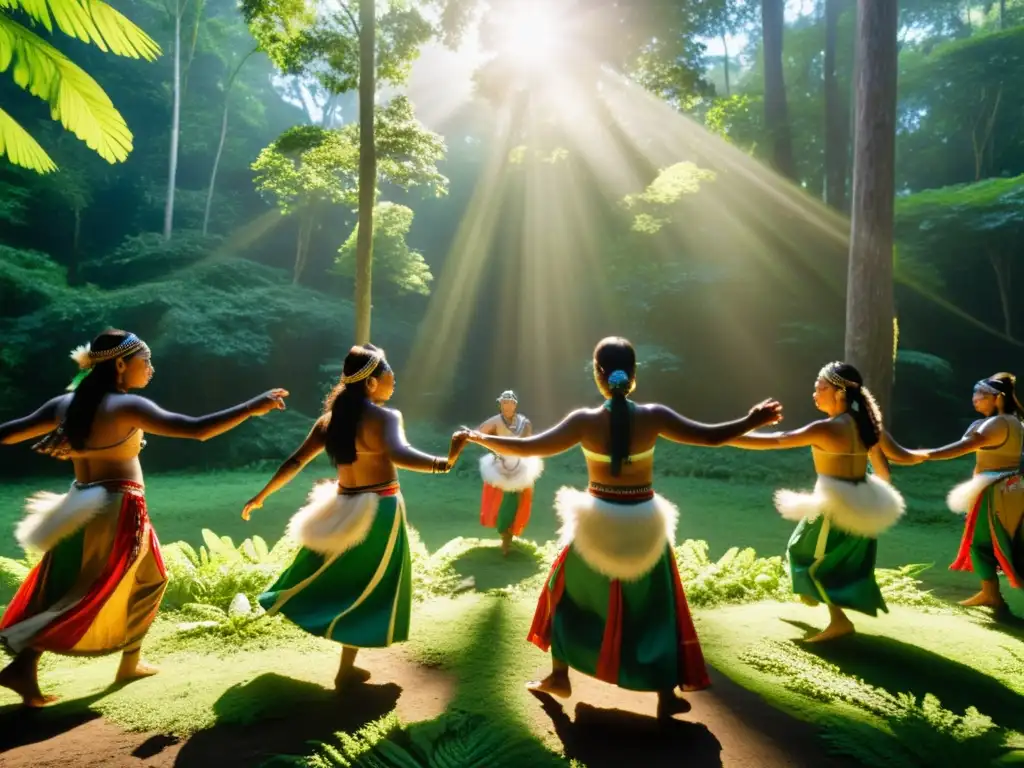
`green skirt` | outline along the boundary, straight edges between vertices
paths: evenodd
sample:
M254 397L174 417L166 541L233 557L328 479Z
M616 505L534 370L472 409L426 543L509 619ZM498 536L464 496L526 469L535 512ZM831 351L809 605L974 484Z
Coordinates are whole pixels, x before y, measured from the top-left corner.
M370 531L362 542L339 554L322 554L304 547L300 549L293 562L258 600L270 615L280 613L311 634L357 648L385 647L408 639L412 598L411 559L403 502L400 495L381 496Z
M820 515L812 520L801 520L790 539L787 551L794 593L822 602L874 616L880 611L889 612L877 584L874 572L877 554L877 539L847 533L829 524L825 515Z

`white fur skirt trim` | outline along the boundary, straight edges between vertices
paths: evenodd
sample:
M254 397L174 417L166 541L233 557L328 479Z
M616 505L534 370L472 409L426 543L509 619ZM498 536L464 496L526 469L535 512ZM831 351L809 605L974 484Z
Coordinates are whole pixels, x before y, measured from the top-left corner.
M479 463L482 480L488 484L507 492L518 492L532 487L543 472L544 466L543 462L540 458L532 457L525 458L499 457L489 453L481 458Z
M1016 472L991 472L974 475L971 479L957 485L947 494L947 504L950 510L958 514L965 514L969 513L981 494L989 487L1003 480L1013 476Z
M374 522L380 499L376 493L365 493L349 495L339 494L336 480L315 484L308 497L307 503L292 516L287 527L287 534L305 548L324 555L339 555L359 545L367 538Z
M82 487L73 484L66 494L38 492L26 500L25 515L16 527L15 537L23 549L46 552L52 549L61 541L84 527L106 509L113 495L101 485Z
M822 514L826 515L832 525L847 533L860 536L875 538L896 524L904 514L905 504L903 497L892 485L873 475L867 475L864 481L855 483L831 477L819 476L813 491L809 493L786 490L776 491L774 500L777 510L786 520L814 519Z
M597 498L586 492L564 486L556 493L555 506L561 523L559 547L572 545L577 553L591 568L609 578L624 581L635 581L650 572L662 557L666 546L674 543L679 510L662 496L656 494L652 500L634 504L611 503Z

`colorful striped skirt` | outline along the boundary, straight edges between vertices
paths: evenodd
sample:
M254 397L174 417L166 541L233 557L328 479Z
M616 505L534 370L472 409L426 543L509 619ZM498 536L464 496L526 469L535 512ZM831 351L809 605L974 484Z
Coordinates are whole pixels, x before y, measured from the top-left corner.
M41 494L29 502L36 507L19 526L19 537L25 545L45 545L46 552L19 589L0 621L0 642L14 654L28 648L68 655L99 655L138 648L154 620L168 580L158 542L147 513L143 485L127 480L74 486L65 495Z

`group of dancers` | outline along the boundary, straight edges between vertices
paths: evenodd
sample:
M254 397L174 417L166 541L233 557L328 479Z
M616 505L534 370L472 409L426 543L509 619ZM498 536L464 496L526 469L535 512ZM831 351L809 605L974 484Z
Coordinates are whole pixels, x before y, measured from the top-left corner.
M681 693L711 684L672 550L678 518L676 506L654 491L654 452L658 437L689 445L768 449L810 447L818 480L812 492L777 491L775 501L781 515L798 523L787 548L794 592L807 604L826 603L831 621L809 641L826 641L855 631L846 609L872 615L888 610L874 577L878 537L904 515L905 502L890 482L889 463L910 464L976 454L975 476L949 493L950 507L967 515L954 570L975 571L983 586L963 604L1003 607L998 572L1019 589L1024 571L1024 489L1021 466L1024 415L1010 374L997 374L976 384L972 403L981 416L956 443L933 450L906 450L884 428L880 411L855 367L831 362L815 377L814 402L825 418L789 432L757 432L782 420L782 405L767 399L736 421L711 425L691 421L664 405L634 403L637 357L627 339L603 339L594 350L594 380L605 401L600 407L575 410L545 432L535 435L512 390L498 397L499 414L476 428L455 431L446 457L426 454L408 444L401 413L387 406L396 380L382 350L370 345L353 347L344 360L342 376L306 439L242 510L245 520L323 451L337 467L337 478L315 485L306 504L289 520L287 533L301 545L293 561L258 599L269 615L281 614L310 633L342 645L336 685L340 690L368 679L371 673L355 664L359 648L382 648L408 639L412 601L411 557L397 469L446 475L469 442L483 446L481 522L498 530L505 553L528 522L533 486L546 458L580 445L587 464L588 488L560 488L554 502L561 526L559 551L540 595L527 640L551 655L551 674L528 685L536 693L571 696L569 668L623 688L657 693L659 718L689 709ZM15 657L0 673L0 684L16 692L28 707L44 706L54 699L41 693L37 676L40 654L123 654L116 678L122 682L157 672L140 658L142 640L154 619L168 579L147 513L139 455L145 433L204 440L285 405L288 392L278 388L221 412L197 418L170 413L130 391L145 388L154 373L148 346L134 334L111 329L72 353L81 370L68 390L26 417L0 425L0 444L37 440L34 450L73 462L75 479L67 494L35 494L15 532L22 548L44 552L0 620L0 641Z

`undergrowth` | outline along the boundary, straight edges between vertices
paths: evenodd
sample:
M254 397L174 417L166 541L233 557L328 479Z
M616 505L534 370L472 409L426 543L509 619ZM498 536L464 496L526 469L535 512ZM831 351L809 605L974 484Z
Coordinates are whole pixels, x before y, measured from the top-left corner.
M434 720L409 726L403 725L394 712L352 734L337 733L333 742L321 744L311 756L289 760L290 764L318 768L516 768L527 765L537 768L584 768L578 762L569 762L546 749L536 741L513 732L500 723L479 714L453 710Z
M964 765L990 765L1006 755L1018 735L997 725L973 706L960 715L945 709L934 695L928 693L919 699L911 693L891 693L846 674L837 666L788 642L764 640L742 654L741 660L756 669L777 678L785 689L825 704L842 703L856 708L882 721L883 730L842 718L832 718L823 735L835 751L852 757L862 765L895 768L921 766L958 768Z

